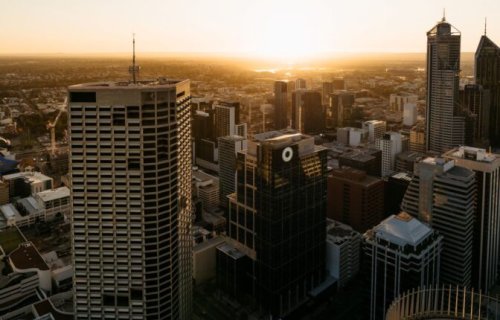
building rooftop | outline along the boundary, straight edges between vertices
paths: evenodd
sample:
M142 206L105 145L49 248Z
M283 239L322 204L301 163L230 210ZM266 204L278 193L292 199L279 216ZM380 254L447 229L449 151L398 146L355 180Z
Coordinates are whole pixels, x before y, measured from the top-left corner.
M17 269L21 270L30 269L49 270L48 266L33 244L30 242L26 242L19 245L18 248L11 252L9 256L10 261L13 266Z
M18 229L17 227L11 227L0 232L0 245L5 254L8 255L14 250L22 243L26 241L26 240L23 235Z
M245 256L245 254L236 248L226 243L225 243L221 245L216 248L218 249L234 259L235 260L239 259Z
M3 180L10 180L20 178L24 178L22 177L29 179L30 183L37 183L51 180L53 179L39 172L23 171L25 172L20 172L7 175L3 175Z
M33 305L34 308L38 317L42 317L48 315L52 315L46 318L48 319L59 320L70 320L74 319L74 314L68 312L64 312L57 309L53 304L51 300L47 299L46 299Z
M70 196L70 189L67 187L61 187L59 188L54 189L50 190L47 190L37 193L37 196L44 202L46 202Z
M397 215L392 215L383 221L373 229L377 237L400 246L408 245L416 246L427 238L433 232L431 228L405 212L402 212Z
M107 82L100 82L86 83L73 85L68 87L69 90L88 89L96 90L103 89L130 89L153 88L159 88L174 87L178 84L188 80L182 80L162 78L157 78L159 79L137 81L134 83L131 81L121 81L115 82L111 81Z

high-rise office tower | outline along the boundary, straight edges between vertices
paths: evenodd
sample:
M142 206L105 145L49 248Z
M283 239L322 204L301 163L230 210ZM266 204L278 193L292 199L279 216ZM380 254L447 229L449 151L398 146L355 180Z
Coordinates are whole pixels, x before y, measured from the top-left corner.
M253 140L249 140L247 150L238 153L237 178L236 194L230 194L228 228L229 242L252 259L250 281L253 295L263 310L278 318L288 314L306 300L310 291L323 283L325 275L326 217L327 149L314 144L314 137L291 131L273 131L255 135Z
M77 319L190 319L192 292L191 182L190 80L183 81L159 79L154 81L102 82L69 86L70 157L73 191L73 214L72 218L74 275L74 309Z
M331 129L339 127L354 126L351 120L351 116L355 99L354 93L345 91L339 91L341 92L336 92L330 95L329 104L326 111L326 118L327 128Z
M332 80L333 89L336 90L346 90L346 87L344 78L336 78Z
M274 127L277 129L282 129L287 128L288 124L288 117L287 113L288 109L288 81L275 81L274 86Z
M475 216L474 238L473 261L473 280L472 284L475 289L487 292L498 278L498 271L500 243L500 155L488 153L483 149L468 147L461 147L452 150L444 154L444 157L455 161L457 165L461 166L474 171L476 176L477 196Z
M410 214L429 224L432 228L438 231L443 237L443 248L441 256L441 280L443 284L467 286L471 286L473 258L473 237L476 196L476 184L474 172L461 166L456 166L453 161L448 161L438 158L428 158L415 165L414 175L404 197L401 208Z
M321 93L311 90L304 90L296 90L292 96L292 128L306 134L314 134L321 133L325 127L324 109L321 103Z
M382 151L382 176L387 176L393 172L395 164L396 159L396 155L403 151L402 137L400 133L394 132L386 132L381 138L376 140L375 143L377 148Z
M348 224L355 230L362 233L381 222L384 217L384 183L381 179L367 175L365 171L356 170L348 167L338 169L334 169L328 179L328 201L327 216L332 219Z
M477 147L485 147L489 146L489 140L490 128L489 124L490 120L490 91L483 89L482 85L472 84L464 85L464 88L459 90L459 98L462 110L463 110L466 121L465 134L465 141L466 145Z
M460 47L461 33L457 30L444 19L427 33L427 98L426 121L426 150L441 153L464 143L464 119L461 113L458 95L459 87L460 59Z
M380 177L381 175L382 151L374 148L357 148L353 149L350 149L338 156L339 165L342 167L346 166L367 172L368 176L369 175Z
M306 80L301 78L297 78L299 79L296 79L295 84L295 90L303 89L307 89L306 84Z
M364 129L368 131L368 141L372 143L373 143L378 139L382 138L384 134L387 130L387 126L386 121L378 120L369 120L362 123L363 130Z
M236 162L237 153L247 148L247 140L241 136L235 135L222 137L218 138L219 150L219 187L220 205L227 209L228 204L228 200L227 196L235 192Z
M369 320L385 319L385 312L390 303L401 294L409 289L434 285L439 282L439 268L442 237L429 227L403 211L397 215L392 215L370 230L363 235L363 247L364 255L368 261L363 262L366 273L369 277L370 297L370 309Z
M486 34L486 29L484 34L481 38L475 54L475 83L482 86L486 90L490 90L489 117L489 138L492 145L496 147L500 147L500 49Z
M322 104L326 106L327 105L329 104L329 97L334 91L334 87L332 82L323 82L322 85Z
M237 134L236 129L239 123L240 111L240 102L226 102L220 101L215 103L214 102L215 122L215 134L217 138L230 135Z

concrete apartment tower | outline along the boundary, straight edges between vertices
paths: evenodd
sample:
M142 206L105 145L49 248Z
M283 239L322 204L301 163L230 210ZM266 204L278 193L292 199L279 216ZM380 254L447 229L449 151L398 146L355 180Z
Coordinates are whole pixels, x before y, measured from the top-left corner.
M426 150L441 153L464 143L464 133L465 119L460 115L459 94L460 52L461 33L450 24L444 18L440 22L427 33L427 98L426 121Z
M73 188L73 256L75 268L74 281L74 308L77 319L191 319L192 291L191 175L190 82L174 80L136 81L134 73L134 81L88 83L68 87L70 146L70 160Z

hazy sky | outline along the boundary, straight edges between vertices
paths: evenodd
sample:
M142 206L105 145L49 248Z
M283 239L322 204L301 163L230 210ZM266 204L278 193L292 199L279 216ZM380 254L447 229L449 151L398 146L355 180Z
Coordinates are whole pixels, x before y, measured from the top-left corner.
M447 20L462 32L462 51L475 51L480 37L484 31L484 17L488 16L488 34L495 42L500 43L500 0L254 0L20 0L0 0L0 54L11 53L129 52L132 32L136 33L138 52L210 52L245 53L266 56L297 56L328 52L422 52L426 50L425 34L440 18L445 7Z

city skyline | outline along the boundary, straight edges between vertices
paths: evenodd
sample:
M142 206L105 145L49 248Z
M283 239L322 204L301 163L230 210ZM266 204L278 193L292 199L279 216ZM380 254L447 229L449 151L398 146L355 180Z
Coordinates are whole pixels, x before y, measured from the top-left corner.
M425 32L441 18L445 8L448 20L462 31L462 47L464 52L476 51L480 36L484 34L484 18L488 18L488 36L493 39L499 38L500 3L490 0L475 2L443 0L435 2L410 3L392 0L373 2L362 0L338 3L321 0L314 0L306 6L296 1L291 2L277 1L270 3L259 0L250 4L239 1L217 0L209 2L194 0L168 4L157 1L148 1L146 6L135 5L131 2L108 1L104 3L95 1L86 1L84 7L77 1L56 1L41 4L33 1L11 2L0 14L0 28L10 31L0 34L1 47L0 54L35 53L118 53L129 51L131 34L136 32L140 52L187 52L211 54L220 53L258 57L295 59L332 53L359 52L425 52Z

